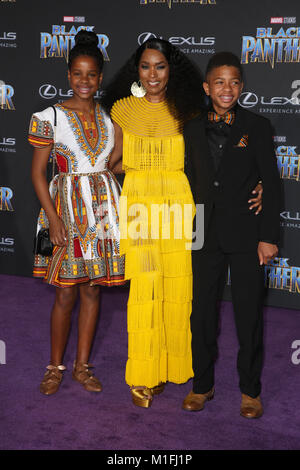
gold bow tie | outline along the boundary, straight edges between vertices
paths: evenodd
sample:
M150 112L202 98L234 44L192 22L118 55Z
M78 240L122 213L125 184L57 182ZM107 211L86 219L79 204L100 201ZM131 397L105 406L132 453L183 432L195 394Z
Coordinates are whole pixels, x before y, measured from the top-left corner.
M208 120L213 122L217 122L224 121L226 124L231 125L233 124L235 117L235 113L230 111L226 112L225 114L221 115L213 111L209 111L211 112L208 112Z

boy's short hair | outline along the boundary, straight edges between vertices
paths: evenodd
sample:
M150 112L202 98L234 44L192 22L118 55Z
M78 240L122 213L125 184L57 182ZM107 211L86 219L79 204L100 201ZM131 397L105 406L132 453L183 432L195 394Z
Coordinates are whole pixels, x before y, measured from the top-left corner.
M239 71L241 80L243 80L243 71L239 58L234 54L230 52L226 51L222 51L215 54L211 57L207 65L205 76L205 79L207 79L208 74L214 69L218 67L225 66L231 66L236 67Z

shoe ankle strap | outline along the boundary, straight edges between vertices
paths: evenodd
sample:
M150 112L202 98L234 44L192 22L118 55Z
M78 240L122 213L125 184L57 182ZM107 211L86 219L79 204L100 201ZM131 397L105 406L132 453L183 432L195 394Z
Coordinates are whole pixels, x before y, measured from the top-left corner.
M94 366L90 363L82 363L76 362L76 359L73 364L73 369L76 369L78 366L78 368L82 367L87 369L89 368L93 368Z
M50 365L47 366L46 369L51 370L57 369L62 371L66 370L66 367L64 365L60 365L56 366L50 364Z
M151 389L145 386L132 386L131 385L130 390L151 390Z

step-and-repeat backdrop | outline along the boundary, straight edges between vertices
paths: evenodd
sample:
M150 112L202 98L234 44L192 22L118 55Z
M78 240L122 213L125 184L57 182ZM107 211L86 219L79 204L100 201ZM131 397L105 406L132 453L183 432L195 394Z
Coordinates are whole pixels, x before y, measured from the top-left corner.
M281 211L282 240L279 257L265 269L265 281L268 288L266 304L300 309L300 155L300 2L293 0L255 0L242 2L238 0L108 0L54 0L47 2L36 0L0 0L0 206L0 272L4 274L31 275L33 238L39 205L32 188L30 172L32 150L27 142L27 132L30 115L72 95L68 86L66 58L74 42L74 36L78 30L84 28L98 33L100 47L105 59L105 83L141 43L151 37L163 37L178 47L198 64L203 71L212 53L227 49L238 55L244 68L246 79L240 103L245 108L268 117L274 126L274 143L282 185L283 201Z

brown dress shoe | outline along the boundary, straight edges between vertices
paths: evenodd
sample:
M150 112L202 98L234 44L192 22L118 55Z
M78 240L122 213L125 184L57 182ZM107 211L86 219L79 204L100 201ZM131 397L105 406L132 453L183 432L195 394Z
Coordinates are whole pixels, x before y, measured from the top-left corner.
M73 369L72 378L82 384L84 388L88 391L97 392L101 392L102 390L102 385L98 379L93 375L91 371L89 371L89 368L93 367L92 364L78 363L77 364L75 360L73 367Z
M64 365L53 366L51 364L46 367L47 371L44 376L43 380L40 385L40 392L46 395L51 395L57 392L58 389L62 380L63 372L66 368Z
M192 391L190 391L188 395L186 397L183 402L182 408L187 411L199 411L203 410L206 401L212 400L214 396L214 388L212 388L209 392L202 394L197 394Z
M242 398L240 411L240 415L246 418L258 418L262 416L263 414L263 409L261 401L259 395L257 398L253 398L245 394L242 394Z

